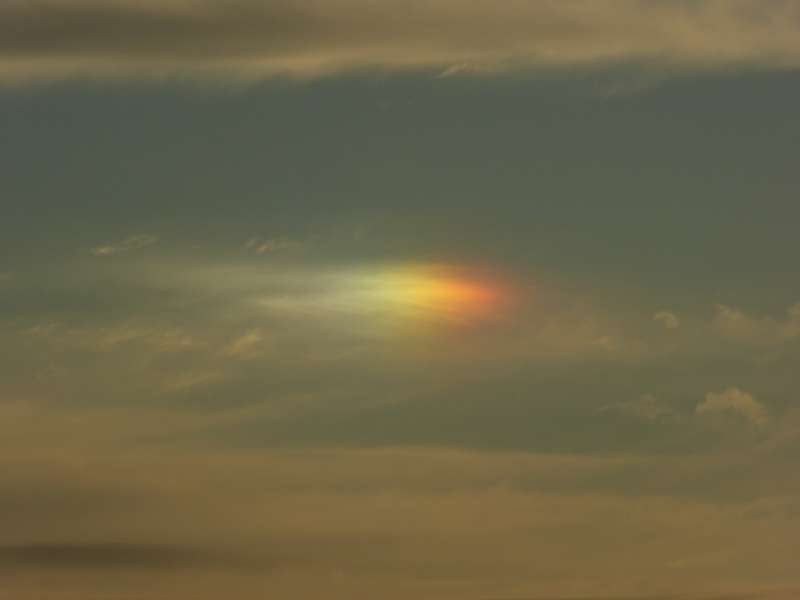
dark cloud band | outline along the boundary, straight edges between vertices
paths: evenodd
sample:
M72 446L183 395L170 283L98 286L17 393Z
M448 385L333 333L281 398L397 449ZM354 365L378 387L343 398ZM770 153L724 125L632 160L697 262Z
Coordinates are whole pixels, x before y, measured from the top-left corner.
M231 567L235 562L231 557L192 547L149 544L114 543L96 543L94 544L40 544L5 546L0 548L0 569L40 568L51 569L158 569Z

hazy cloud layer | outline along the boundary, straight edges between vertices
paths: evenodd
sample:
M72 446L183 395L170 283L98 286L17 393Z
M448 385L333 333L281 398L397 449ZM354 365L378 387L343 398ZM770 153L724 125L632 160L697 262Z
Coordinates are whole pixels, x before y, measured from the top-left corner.
M111 503L80 515L51 503L16 512L4 527L5 546L0 549L0 567L9 590L27 590L26 577L73 577L64 593L50 587L48 597L61 598L78 590L97 590L97 577L145 573L157 590L172 590L176 597L203 597L205 578L234 578L246 598L287 589L337 598L371 597L383 588L392 599L432 593L443 598L498 597L539 597L569 586L581 598L600 590L626 590L626 597L651 596L655 590L710 589L705 580L718 578L732 589L761 588L759 554L770 551L773 582L789 578L795 568L791 548L796 538L797 478L787 464L784 471L776 462L777 445L752 454L735 450L675 460L667 457L603 456L492 452L423 447L233 451L198 446L184 439L175 423L184 419L143 408L121 416L98 411L43 410L28 422L3 420L0 427L26 430L26 439L4 438L3 472L13 490L36 486L58 496L57 480L80 479L82 488L135 490L140 498L134 503ZM171 420L169 441L142 437L158 423ZM31 426L42 421L71 437L56 438ZM139 580L131 589L144 598L160 598ZM116 591L131 583L116 578ZM574 568L582 571L581 581L574 581ZM609 576L622 582L609 586Z
M371 2L367 0L293 2L286 0L242 0L228 4L201 0L134 1L66 0L13 0L0 6L0 76L6 80L59 78L72 76L155 77L172 74L220 75L250 78L280 73L306 75L358 68L427 68L452 74L463 71L493 71L516 67L540 67L638 62L698 68L746 65L789 68L800 64L800 5L791 0L709 0L704 2L621 0L600 3L587 0L564 2L508 2L448 0Z

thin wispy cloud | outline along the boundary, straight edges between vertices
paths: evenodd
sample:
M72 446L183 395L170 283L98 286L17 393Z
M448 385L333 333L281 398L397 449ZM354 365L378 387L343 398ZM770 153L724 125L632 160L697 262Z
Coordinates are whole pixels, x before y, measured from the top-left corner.
M129 237L119 242L97 246L91 249L91 254L98 257L106 257L138 250L154 245L158 242L158 237L147 234L142 234Z
M282 236L274 238L252 238L245 243L245 248L254 254L261 255L301 248L301 243Z

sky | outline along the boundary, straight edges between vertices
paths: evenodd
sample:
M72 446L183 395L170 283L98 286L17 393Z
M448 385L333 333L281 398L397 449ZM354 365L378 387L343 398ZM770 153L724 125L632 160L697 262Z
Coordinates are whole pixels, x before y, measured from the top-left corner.
M800 597L797 558L800 533L800 306L797 149L800 142L800 2L793 0L427 0L158 0L5 0L0 15L0 600L421 599L425 600L789 600Z

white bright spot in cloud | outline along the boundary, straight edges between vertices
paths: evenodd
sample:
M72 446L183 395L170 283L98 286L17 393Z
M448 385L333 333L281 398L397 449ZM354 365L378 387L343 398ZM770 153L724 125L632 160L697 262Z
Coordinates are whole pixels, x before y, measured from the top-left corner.
M710 392L706 394L705 399L697 405L696 410L697 415L707 415L711 416L725 414L733 414L745 419L749 424L760 428L767 425L770 418L766 408L749 393L733 387L718 393Z
M452 325L488 322L501 318L508 311L509 295L505 286L488 278L466 272L461 269L444 267L437 265L403 265L369 269L347 269L320 274L312 278L312 286L307 283L279 294L266 294L259 301L260 305L271 310L321 317L339 316L369 317L398 324L402 322L422 324L447 323Z
M680 325L680 319L673 313L669 311L659 311L654 315L653 319L656 321L661 323L665 328L670 329L677 329Z

